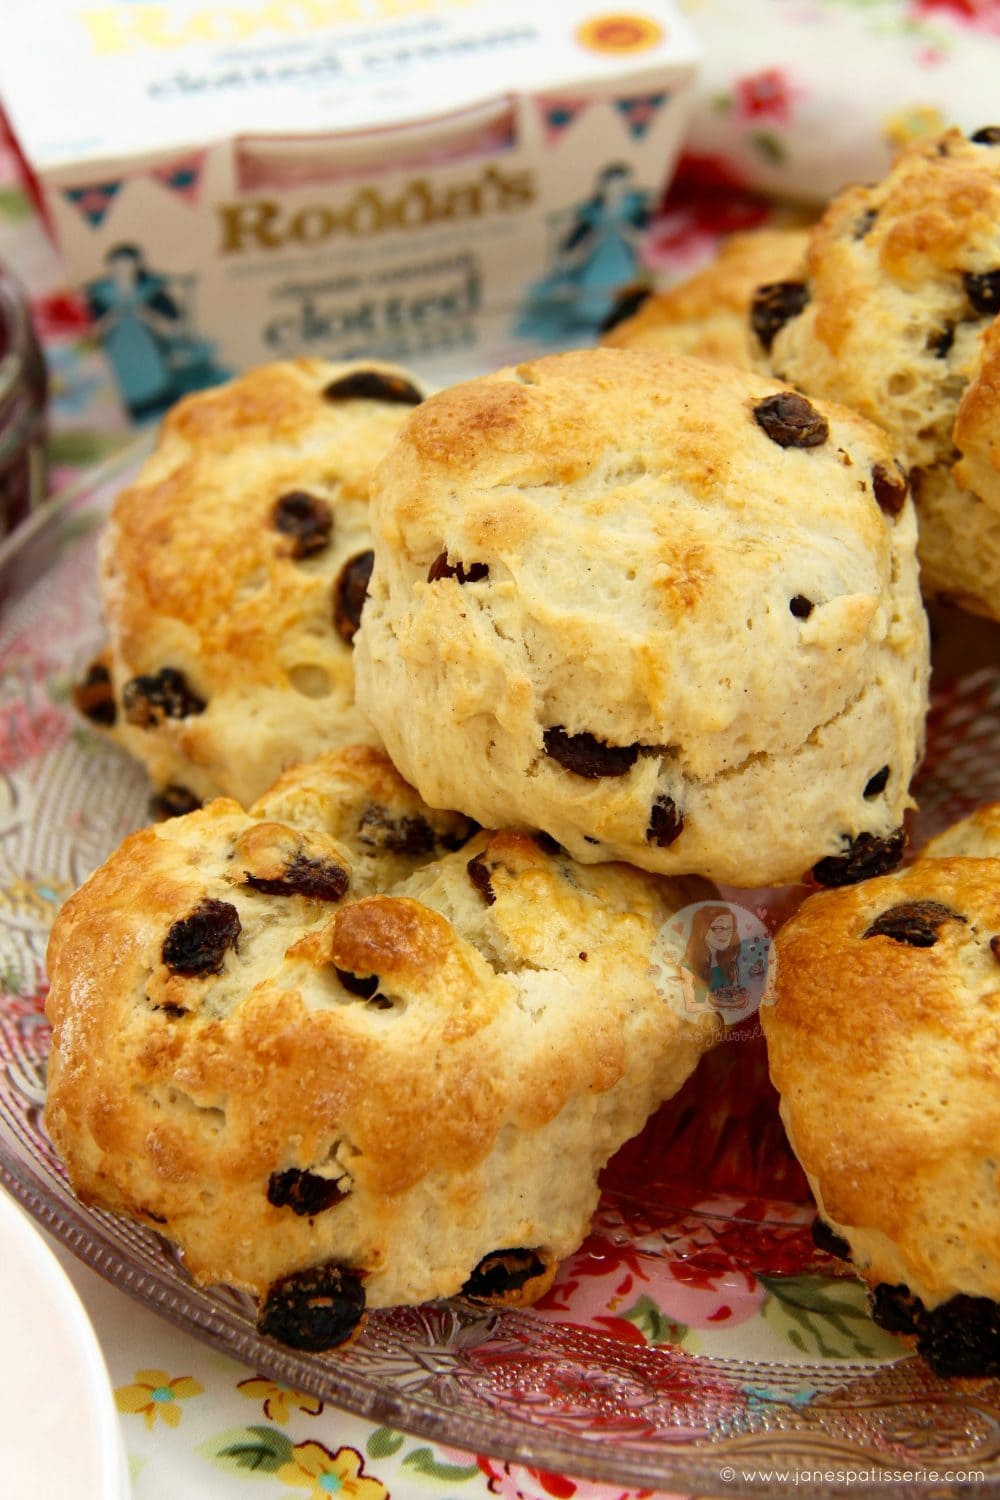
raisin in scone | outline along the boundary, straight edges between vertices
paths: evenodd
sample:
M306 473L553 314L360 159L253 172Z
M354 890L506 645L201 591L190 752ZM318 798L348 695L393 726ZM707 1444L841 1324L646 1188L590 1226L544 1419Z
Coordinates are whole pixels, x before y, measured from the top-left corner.
M922 741L927 675L926 623L918 592L913 509L883 433L847 410L816 405L759 375L645 351L598 349L542 358L445 391L414 411L372 481L375 568L355 653L358 697L401 772L433 806L457 808L490 827L542 828L585 864L617 858L661 873L693 873L747 887L799 880L812 865L827 884L886 869L902 855L902 815Z
M905 150L882 183L848 189L833 200L810 239L805 277L777 288L762 288L753 305L752 324L769 369L810 396L843 402L886 427L897 458L909 471L920 524L920 558L924 590L993 618L1000 618L1000 331L992 325L1000 307L1000 127L988 127L967 139L956 129Z
M901 873L809 898L775 938L776 1003L761 1010L771 1068L790 1142L810 1180L820 1215L818 1242L850 1262L871 1289L872 1314L883 1327L911 1338L938 1374L1000 1375L1000 858L943 855L921 859ZM967 842L968 827L955 840Z
M615 324L601 342L613 347L648 348L749 368L755 361L748 320L752 298L761 285L801 281L808 230L796 228L765 228L732 235L714 260L683 282L646 298L634 314Z
M352 639L360 617L371 559L368 507L368 475L423 389L395 367L372 363L337 365L306 359L261 367L222 387L188 397L166 416L156 449L133 484L116 499L101 547L101 585L110 645L76 694L79 705L145 764L166 810L185 810L220 792L247 804L290 764L341 744L375 740L353 701Z
M527 1304L547 1289L558 1262L582 1241L597 1200L597 1175L613 1151L683 1082L718 1031L717 1019L676 1014L653 986L656 932L681 906L706 895L701 882L664 882L619 865L584 869L545 840L518 833L474 833L466 820L425 807L375 748L331 753L285 777L247 813L227 798L133 835L62 908L52 932L48 1013L54 1027L46 1121L81 1198L149 1224L178 1244L195 1279L233 1283L260 1298L262 1331L300 1347L322 1349L348 1338L366 1309L457 1294Z

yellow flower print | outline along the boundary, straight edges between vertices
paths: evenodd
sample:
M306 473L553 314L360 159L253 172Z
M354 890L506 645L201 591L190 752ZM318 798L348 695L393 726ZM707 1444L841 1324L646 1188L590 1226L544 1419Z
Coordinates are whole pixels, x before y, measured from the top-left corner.
M252 1400L261 1400L263 1404L263 1413L267 1419L283 1425L288 1421L292 1408L310 1416L319 1415L323 1409L323 1402L318 1398L298 1390L285 1387L264 1378L251 1378L237 1383L237 1389Z
M122 1413L142 1415L148 1428L152 1429L158 1415L168 1426L178 1427L182 1413L178 1402L203 1393L204 1387L190 1376L171 1377L161 1370L141 1370L136 1372L134 1384L117 1388L114 1393L117 1409Z
M362 1457L354 1448L343 1447L333 1453L320 1443L311 1441L293 1446L291 1459L277 1470L276 1477L287 1483L309 1490L308 1500L328 1500L331 1495L341 1496L345 1500L388 1500L389 1492L381 1482L364 1474Z

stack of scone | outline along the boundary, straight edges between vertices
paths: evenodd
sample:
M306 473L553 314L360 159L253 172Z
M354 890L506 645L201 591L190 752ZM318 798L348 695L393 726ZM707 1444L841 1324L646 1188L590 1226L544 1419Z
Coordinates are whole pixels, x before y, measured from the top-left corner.
M132 836L62 909L51 942L49 1124L81 1196L154 1225L180 1245L193 1276L238 1284L258 1296L264 1332L318 1350L350 1336L367 1308L454 1294L529 1303L586 1233L602 1165L683 1082L722 1027L714 1012L675 1012L664 999L658 938L670 918L713 892L697 876L751 885L816 876L836 885L899 862L910 779L921 751L928 662L911 505L885 437L850 411L808 401L766 378L655 354L603 349L542 359L424 399L403 371L278 365L184 403L166 423L159 450L115 507L102 555L111 680L90 679L81 703L140 755L169 805L225 791L243 801L220 799ZM369 741L380 735L392 756L358 741L352 665ZM373 558L370 582L343 583L359 557Z
M972 1376L1000 1374L1000 1255L997 1090L1000 1083L1000 813L991 806L934 841L909 871L810 899L777 937L777 1004L762 1013L771 1062L790 1139L809 1175L819 1207L817 1242L851 1263L870 1286L873 1317L911 1341L939 1374ZM732 274L748 257L737 243L695 281L651 302L609 337L622 346L712 339L716 308L744 306L744 323L756 361L811 399L839 400L883 426L917 502L922 589L979 614L1000 620L1000 127L985 127L967 138L955 129L906 151L882 183L840 193L809 238L801 270L776 262L753 293ZM763 234L755 240L761 263L775 246ZM743 352L734 341L723 356L743 364Z
M895 873L923 741L929 659L910 486L989 504L991 335L983 324L1000 150L952 134L903 160L884 185L833 207L804 250L801 232L736 245L711 282L645 308L598 349L539 358L428 397L407 373L384 365L278 365L181 404L139 481L118 500L102 554L110 649L80 691L80 705L144 761L172 820L134 835L65 906L52 937L50 1126L81 1196L154 1225L180 1245L193 1276L239 1284L259 1298L264 1332L314 1350L342 1342L370 1308L455 1294L529 1304L585 1235L603 1163L683 1081L722 1029L715 1015L671 1009L657 979L660 928L722 882L743 888L807 881L846 889L810 899L779 940L778 1001L766 1024L786 1118L836 1245L875 1286L877 1314L907 1328L940 1369L971 1365L939 1354L940 1331L995 1297L988 1199L991 1064L970 1063L972 1015L991 1019L996 860L965 854ZM851 383L868 336L888 346L875 398ZM904 365L930 285L927 315L944 333ZM753 370L739 320L781 374ZM971 1363L1000 1362L996 1321ZM960 219L946 255L935 238L948 215ZM962 597L984 608L981 580Z

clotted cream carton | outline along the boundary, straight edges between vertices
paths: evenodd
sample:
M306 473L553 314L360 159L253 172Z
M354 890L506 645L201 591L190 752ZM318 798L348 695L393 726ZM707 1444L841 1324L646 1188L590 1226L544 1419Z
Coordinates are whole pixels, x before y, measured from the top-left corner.
M412 363L432 378L485 366L539 348L591 340L618 287L637 277L641 234L675 160L686 127L697 45L671 0L641 0L620 10L597 0L81 0L34 0L0 19L0 93L29 163L37 174L71 278L83 291L127 404L136 417L161 411L179 395L259 362L301 353L337 357L377 355Z

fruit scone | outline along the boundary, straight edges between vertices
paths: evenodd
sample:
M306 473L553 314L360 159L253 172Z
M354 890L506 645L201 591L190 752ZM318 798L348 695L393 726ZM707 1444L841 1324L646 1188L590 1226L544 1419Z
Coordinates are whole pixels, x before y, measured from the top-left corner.
M847 1261L869 1285L872 1314L878 1324L911 1340L938 1374L992 1377L1000 1374L1000 805L982 811L930 843L919 860L899 874L810 897L775 939L775 1005L761 1009L771 1069L790 1142L809 1178L818 1208L816 1242Z
M662 923L707 892L700 881L662 881L621 865L582 868L543 836L475 832L466 819L425 807L377 749L357 746L288 772L247 814L227 798L132 835L63 907L52 930L48 1011L54 1029L45 1120L81 1198L154 1227L179 1245L195 1279L243 1287L259 1300L261 1331L304 1349L330 1348L351 1335L367 1309L457 1294L519 1306L535 1300L587 1231L604 1162L682 1084L719 1031L717 1018L679 1014L654 985L654 945Z
M754 362L754 351L748 319L751 301L760 287L802 279L808 231L800 228L765 228L734 234L725 243L714 260L687 279L663 291L641 297L637 293L627 304L631 314L614 323L601 341L611 347L648 348L750 368Z
M917 580L914 513L884 434L851 411L814 403L757 374L646 351L603 348L545 357L444 391L413 411L372 480L374 567L355 651L356 693L400 771L432 806L457 808L488 827L543 828L582 863L620 859L661 873L692 873L746 887L798 881L812 865L827 884L891 867L901 857L910 778L921 752L926 701L927 631Z
M769 369L807 395L842 402L881 424L890 436L896 458L909 472L918 515L922 582L927 594L943 595L977 613L1000 619L1000 327L995 320L1000 308L1000 127L987 127L967 138L954 129L908 148L878 185L849 188L834 199L810 239L805 276L758 292L751 318L761 356Z
M368 517L368 477L409 410L423 398L423 388L397 367L369 362L338 365L305 359L260 367L221 387L185 398L166 416L156 449L132 484L115 501L101 546L101 590L110 646L75 692L79 708L146 765L164 811L187 811L220 793L249 804L290 764L338 745L376 740L354 703L352 651L372 558Z

